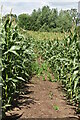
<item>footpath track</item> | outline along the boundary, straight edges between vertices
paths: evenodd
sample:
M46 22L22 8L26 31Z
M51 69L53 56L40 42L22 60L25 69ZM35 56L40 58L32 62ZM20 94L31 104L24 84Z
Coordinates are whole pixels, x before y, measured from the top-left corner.
M45 75L45 80L43 80L42 76L38 77L36 74L35 76L33 76L29 83L24 86L21 93L17 99L15 99L14 104L14 106L12 110L8 112L7 113L8 120L10 119L14 119L15 117L15 119L19 118L19 120L21 119L34 118L58 118L59 120L63 119L61 120L77 120L77 117L75 113L75 107L70 105L70 103L69 105L66 99L65 94L62 90L62 88L60 84L61 83L56 82L52 82L48 81L46 76L48 75ZM55 76L51 75L52 79L54 79L54 77Z

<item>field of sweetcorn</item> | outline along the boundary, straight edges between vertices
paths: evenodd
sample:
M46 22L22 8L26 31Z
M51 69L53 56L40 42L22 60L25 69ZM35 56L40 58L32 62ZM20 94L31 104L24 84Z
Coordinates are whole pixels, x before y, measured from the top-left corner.
M69 32L69 35L67 32L67 37L63 36L62 34L54 33L49 34L46 38L45 33L41 33L41 37L40 37L40 33L37 32L35 36L35 33L32 33L32 34L28 31L19 30L19 28L17 24L14 25L12 20L10 16L3 22L1 21L0 33L1 39L0 43L1 47L2 55L2 60L0 61L2 76L1 75L2 89L2 108L3 116L5 116L5 113L9 110L10 110L12 106L12 102L14 101L14 96L18 94L20 94L21 90L20 91L21 86L29 82L34 75L40 76L41 75L43 76L43 80L45 80L45 76L47 76L50 82L57 82L57 81L61 83L66 93L66 96L69 101L72 105L76 106L76 113L80 114L80 37L78 33L76 27L74 31L75 32ZM37 58L41 57L43 61L44 61L42 65L43 66L39 65L39 62L36 62ZM53 81L50 74L54 75L54 79ZM58 110L58 106L55 106L55 108L53 108ZM48 68L52 72L50 73L49 74ZM44 36L44 39L40 38ZM44 73L45 70L45 74L44 76ZM53 35L54 37L51 36Z

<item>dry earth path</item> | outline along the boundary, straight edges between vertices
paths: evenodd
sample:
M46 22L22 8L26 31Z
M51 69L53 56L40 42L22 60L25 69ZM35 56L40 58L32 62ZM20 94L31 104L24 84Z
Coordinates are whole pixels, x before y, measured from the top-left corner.
M11 111L6 114L11 116L20 115L21 115L19 119L24 118L22 119L27 118L65 118L65 117L69 118L68 120L71 118L69 117L74 117L74 119L72 120L76 120L76 116L75 112L74 107L68 104L65 97L64 98L64 93L62 91L59 83L57 82L51 82L47 80L43 81L41 76L39 79L37 76L34 76L29 84L25 84L25 88L24 86L23 93L25 94L20 94L17 100L17 107L15 104L15 107Z
M25 86L20 86L22 87L22 91L20 95L14 100L13 109L5 114L7 114L7 116L6 120L8 119L15 120L21 120L21 119L25 120L29 118L43 118L43 119L44 120L44 118L48 118L48 119L53 118L59 118L55 120L77 120L77 117L75 113L75 107L68 104L67 100L66 99L65 94L62 90L61 84L57 82L51 82L47 79L47 75L45 75L45 80L44 82L42 76L39 77L38 78L37 75L33 76L29 83L24 85ZM38 61L40 65L41 63L40 58ZM52 79L54 79L54 76L51 74Z

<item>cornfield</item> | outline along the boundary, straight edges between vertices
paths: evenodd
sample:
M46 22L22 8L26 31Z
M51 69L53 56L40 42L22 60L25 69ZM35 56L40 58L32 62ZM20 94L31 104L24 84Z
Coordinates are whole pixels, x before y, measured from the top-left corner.
M71 104L78 106L79 109L76 109L76 110L79 114L80 110L80 42L79 37L77 33L76 28L74 31L74 35L71 31L70 34L70 35L63 40L56 40L52 41L52 40L41 41L37 41L37 46L39 50L38 52L39 52L44 60L47 61L54 75L55 79L62 83L63 87L66 92L66 95L69 100L70 100Z
M1 79L2 81L2 104L3 112L4 114L9 107L10 107L13 100L13 95L18 93L20 92L20 88L19 86L23 84L21 83L28 82L32 75L32 65L34 62L34 57L35 59L33 48L32 39L27 37L26 39L23 35L22 35L19 33L17 25L14 25L12 20L11 17L9 17L5 20L7 21L2 22L0 32L1 39L0 43L1 43L2 56L2 60L1 64L2 68L1 67L2 75Z
M62 40L57 40L59 39L53 40L46 40L42 41L35 40L29 36L30 37L26 37L22 34L20 34L19 30L17 25L14 25L12 20L11 17L7 17L7 19L3 22L1 22L0 32L1 42L0 40L2 55L2 60L0 60L1 66L2 78L1 76L2 86L2 103L3 113L5 113L9 107L10 107L13 100L14 93L15 94L16 94L20 92L20 88L19 86L26 82L28 82L32 76L34 72L34 68L33 67L35 62L35 58L34 47L36 47L38 54L38 55L42 56L42 59L48 62L49 66L54 74L55 79L61 82L66 92L66 95L70 102L78 107L77 112L80 112L80 42L79 37L75 29L74 33L70 32L70 35L66 38Z

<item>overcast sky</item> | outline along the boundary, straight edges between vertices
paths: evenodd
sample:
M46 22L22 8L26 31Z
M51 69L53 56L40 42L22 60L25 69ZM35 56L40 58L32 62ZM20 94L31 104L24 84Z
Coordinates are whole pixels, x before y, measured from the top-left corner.
M42 8L42 6L47 5L51 7L49 8L57 8L58 10L63 9L67 9L76 8L77 10L78 6L78 1L80 0L38 0L40 1L36 0L12 0L14 1L8 0L0 0L0 8L2 4L3 6L3 13L2 11L3 15L9 13L10 13L11 8L12 8L12 12L13 14L17 14L18 15L22 13L26 13L31 14L31 13L33 10L34 9Z

